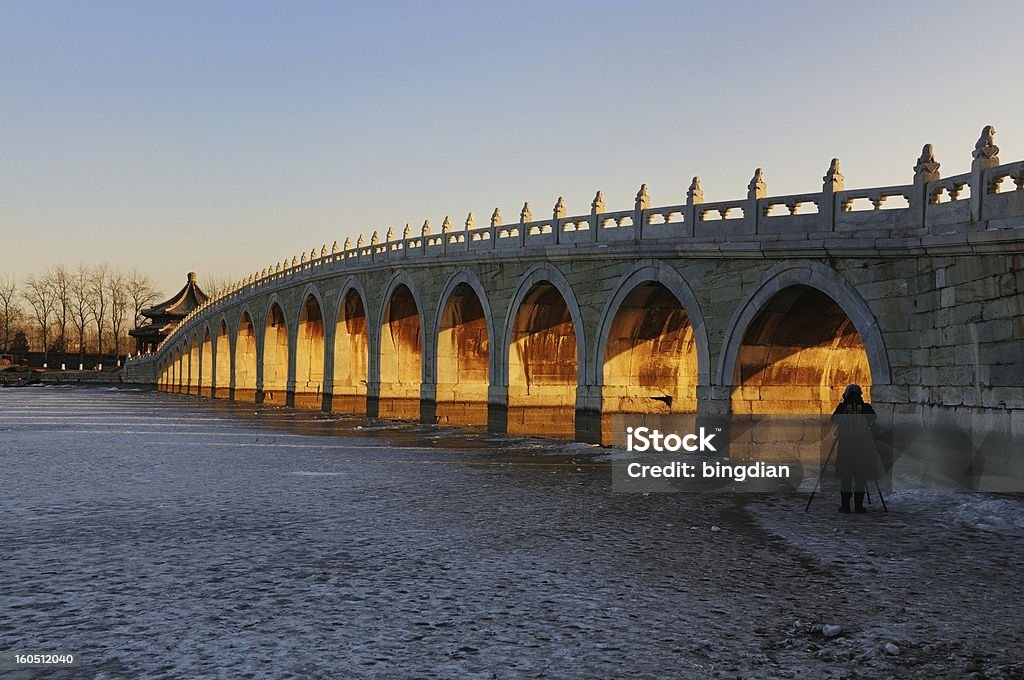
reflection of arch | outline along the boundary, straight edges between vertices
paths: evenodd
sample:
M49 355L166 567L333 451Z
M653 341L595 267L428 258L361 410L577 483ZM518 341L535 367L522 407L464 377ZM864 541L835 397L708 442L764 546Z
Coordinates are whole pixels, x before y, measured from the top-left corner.
M366 297L361 285L353 276L342 285L335 315L336 320L333 334L332 389L331 410L336 412L353 413L365 413L370 356L370 338L371 326L368 320Z
M549 263L540 263L526 272L520 280L506 315L504 335L500 354L502 358L507 358L511 349L514 323L525 297L537 283L548 282L558 290L567 306L572 320L576 338L576 355L578 366L578 384L585 384L586 350L582 317L575 295L567 279L555 266ZM499 369L492 378L492 384L509 385L509 369L506 361L498 359L495 363Z
M502 353L504 374L501 379L508 389L508 432L516 434L546 434L569 436L575 434L575 412L577 392L585 374L586 354L581 314L571 287L556 267L545 263L533 268L523 276L510 305Z
M462 268L451 275L442 290L434 324L435 339L433 345L437 411L438 421L462 424L483 425L487 423L488 388L497 358L492 350L494 344L493 317L486 293L478 277L472 271Z
M384 297L380 315L380 330L378 356L380 383L379 415L386 417L418 419L420 394L423 377L423 342L425 334L422 304L414 283L403 271L392 278Z
M659 283L671 292L682 306L693 330L699 380L699 384L706 385L710 383L710 357L708 336L700 305L688 284L676 270L660 261L652 260L645 260L636 263L632 269L623 276L612 297L605 306L599 323L596 350L596 360L591 368L593 372L593 384L602 385L608 338L613 322L625 299L637 286L648 282Z
M886 385L891 383L890 368L884 342L876 320L867 305L850 283L830 267L817 262L807 261L796 263L786 262L780 263L768 270L754 285L735 311L727 327L724 347L720 357L716 374L716 382L721 385L732 385L737 357L745 335L752 321L771 299L784 288L796 285L810 286L826 294L842 309L852 322L863 343L870 367L872 383L876 385Z
M233 369L234 399L238 401L254 401L256 396L257 384L258 346L256 326L253 322L251 314L247 307L243 307L235 332L235 345Z
M308 285L303 294L296 322L296 350L295 405L299 407L321 408L322 400L325 360L325 331L324 310L319 292L314 285Z
M231 352L227 320L222 315L218 328L218 333L213 346L214 358L213 391L213 397L226 398L230 395L231 368Z
M286 400L289 364L289 332L283 308L275 295L268 303L265 317L262 359L262 390L265 401L284 404Z

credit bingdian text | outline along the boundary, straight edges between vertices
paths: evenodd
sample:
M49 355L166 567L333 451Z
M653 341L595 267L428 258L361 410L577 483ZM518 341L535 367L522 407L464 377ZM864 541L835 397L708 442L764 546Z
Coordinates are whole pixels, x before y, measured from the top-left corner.
M674 461L666 464L654 465L632 462L627 467L627 474L632 478L728 479L738 482L756 478L790 478L790 465L759 462L734 465L704 461L693 463ZM693 453L698 452L717 452L713 440L717 433L709 433L702 427L695 433L680 435L673 433L664 434L658 430L645 427L628 427L627 432L627 449L631 452L655 452L674 453L682 451Z

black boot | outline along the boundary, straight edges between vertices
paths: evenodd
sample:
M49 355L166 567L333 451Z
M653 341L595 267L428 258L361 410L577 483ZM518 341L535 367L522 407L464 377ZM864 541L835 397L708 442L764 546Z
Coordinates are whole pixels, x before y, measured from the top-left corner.
M841 505L838 511L841 513L850 513L850 501L852 494L851 492L841 492Z
M855 512L858 513L867 513L866 509L864 506L864 502L865 492L854 492Z

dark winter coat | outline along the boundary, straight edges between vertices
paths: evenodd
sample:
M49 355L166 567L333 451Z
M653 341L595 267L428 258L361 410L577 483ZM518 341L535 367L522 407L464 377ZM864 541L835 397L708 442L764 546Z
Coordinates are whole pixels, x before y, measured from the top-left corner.
M837 434L838 442L836 456L835 474L839 477L850 477L864 479L877 479L879 475L878 470L878 459L872 427L877 417L870 404L856 400L841 402L836 408L832 416L832 422L837 424Z

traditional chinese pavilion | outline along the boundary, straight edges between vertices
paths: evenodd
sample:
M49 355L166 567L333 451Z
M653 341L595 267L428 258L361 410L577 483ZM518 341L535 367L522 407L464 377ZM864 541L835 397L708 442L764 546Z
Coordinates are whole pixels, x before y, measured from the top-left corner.
M160 343L188 313L207 301L208 297L197 285L195 272L190 272L187 277L187 283L178 293L166 301L140 311L148 320L141 325L129 331L129 335L135 338L137 352L144 353L154 351Z

